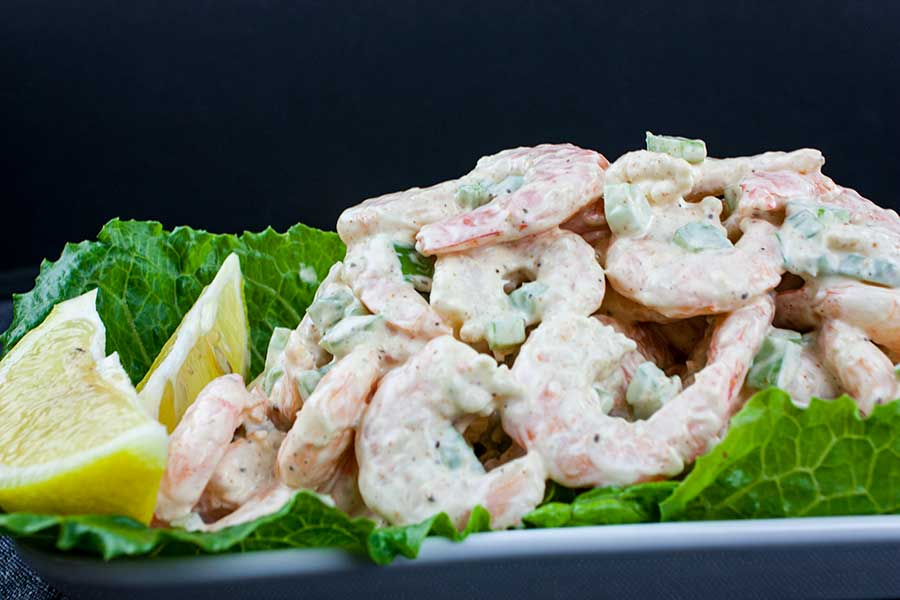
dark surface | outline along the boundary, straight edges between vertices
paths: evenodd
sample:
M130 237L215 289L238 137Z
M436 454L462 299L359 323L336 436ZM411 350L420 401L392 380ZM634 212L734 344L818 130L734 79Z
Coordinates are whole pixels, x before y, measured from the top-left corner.
M316 598L416 600L471 599L500 600L618 598L888 598L900 596L900 572L895 568L900 557L900 516L691 523L673 523L501 532L474 535L460 545L443 540L428 540L415 562L399 559L391 567L379 567L356 560L337 550L294 550L179 559L101 561L28 552L24 555L42 573L74 597L90 599L166 600Z
M92 238L109 217L157 218L169 226L188 224L218 231L284 227L299 220L330 229L341 209L370 196L457 176L470 169L478 156L511 146L566 140L603 151L610 159L642 145L644 130L703 137L714 156L811 146L821 148L828 158L827 173L880 203L895 206L900 70L900 3L874 0L637 2L590 0L547 2L531 0L432 2L288 2L276 0L124 3L116 0L9 0L0 4L0 196L22 225L0 236L0 270L37 264L42 257L56 258L64 242Z

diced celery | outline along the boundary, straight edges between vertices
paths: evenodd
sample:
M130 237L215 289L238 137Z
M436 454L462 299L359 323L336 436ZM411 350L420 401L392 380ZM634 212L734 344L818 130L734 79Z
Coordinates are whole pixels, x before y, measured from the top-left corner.
M339 289L335 293L315 300L306 311L319 331L324 333L344 318L348 316L364 314L365 310L349 289Z
M825 229L820 219L809 210L803 209L790 215L785 221L784 225L796 229L799 234L808 239L814 237Z
M728 215L732 214L738 207L743 190L740 185L736 184L726 186L724 193L724 205Z
M760 390L771 386L782 387L782 382L788 382L793 376L797 366L801 350L800 342L803 337L791 339L778 335L771 334L766 337L749 370L746 381L749 387Z
M264 370L268 371L273 365L283 351L287 344L291 333L291 329L282 327L276 327L273 331L267 349Z
M609 414L615 403L613 395L603 387L598 384L594 384L592 387L593 391L597 398L599 406L598 407L603 414Z
M470 184L463 184L456 190L455 198L458 204L462 207L470 210L488 203L492 198L491 190L488 185L482 182L478 182Z
M825 275L839 275L891 287L900 287L900 268L896 263L880 258L874 258L855 253L838 254L832 253L825 253L818 257L816 265L818 274Z
M501 181L490 186L489 190L491 197L493 197L510 194L518 190L524 184L524 177L517 175L510 175Z
M675 136L655 135L648 131L646 133L646 140L647 150L654 152L660 152L668 154L677 158L681 158L691 163L701 163L706 159L707 153L705 142L699 139L691 139Z
M848 210L843 208L830 206L818 206L816 209L816 217L823 225L827 226L837 224L847 224L850 220L850 214Z
M604 205L605 213L609 227L616 235L625 236L638 236L644 234L650 225L652 214L648 201L638 188L626 183L619 184L608 184L604 186Z
M321 339L320 346L333 355L342 357L365 340L383 333L385 327L384 318L379 315L348 316L333 326Z
M304 403L313 392L323 376L323 373L319 370L307 370L298 374L295 380L295 385Z
M535 317L537 310L537 305L542 295L549 289L547 285L541 282L535 281L524 284L509 294L509 301L514 308L522 313L527 321L531 322Z
M494 320L488 326L486 334L486 338L489 346L492 350L501 350L508 349L525 341L525 319L518 315L514 315Z
M697 252L716 249L731 248L732 244L721 230L705 222L691 222L677 229L673 237L674 243L683 248L691 252Z
M668 401L679 393L682 387L680 378L676 376L669 377L652 362L648 361L639 365L629 383L626 393L626 400L632 407L636 418L647 419Z
M266 395L271 394L272 389L279 379L285 374L281 367L276 367L266 372L262 384Z

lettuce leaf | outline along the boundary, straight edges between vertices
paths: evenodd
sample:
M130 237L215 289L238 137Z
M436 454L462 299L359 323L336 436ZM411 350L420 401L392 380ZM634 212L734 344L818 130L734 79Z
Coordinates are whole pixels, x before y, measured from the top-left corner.
M181 226L167 232L159 222L114 220L103 227L96 240L67 245L56 262L43 261L34 288L29 293L14 295L14 318L9 328L0 338L0 343L7 352L30 330L42 322L54 304L81 294L93 288L99 288L98 311L107 329L107 352L117 351L124 367L134 382L139 381L205 285L209 283L228 254L235 251L240 258L249 310L252 345L252 375L263 368L268 340L275 326L294 327L299 321L329 267L344 256L344 246L335 233L321 231L298 224L281 234L270 228L258 233L246 232L240 235L216 234Z
M577 495L571 503L555 501L547 502L522 518L526 523L535 527L556 527L621 524L655 522L660 520L660 503L672 494L678 483L670 481L637 484L626 488L612 487L594 489Z
M853 399L846 396L830 401L813 399L807 409L796 408L785 391L770 389L755 395L732 420L728 435L711 451L697 460L692 471L661 506L662 520L696 520L880 514L900 513L900 400L878 406L868 418L861 419Z
M308 491L300 491L279 511L251 522L213 533L191 532L175 529L153 529L126 517L100 516L49 516L20 513L0 515L0 532L45 550L77 551L101 556L106 560L123 556L171 556L295 548L342 548L359 555L367 556L377 564L389 564L398 554L411 559L416 557L425 538L429 536L440 536L456 541L464 539L471 533L489 530L490 515L482 507L475 507L463 532L457 531L445 512L410 526L377 528L373 521L363 518L352 518L322 501L318 495Z

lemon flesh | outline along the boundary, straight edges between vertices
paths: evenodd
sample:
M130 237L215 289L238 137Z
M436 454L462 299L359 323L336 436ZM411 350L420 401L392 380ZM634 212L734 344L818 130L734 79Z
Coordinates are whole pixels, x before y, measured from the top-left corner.
M148 413L158 419L171 433L199 393L210 381L224 374L236 373L246 377L250 364L249 329L239 259L234 253L226 258L212 282L205 288L160 352L144 378L137 387L141 401Z
M62 514L120 514L148 523L152 515L158 488L165 465L167 441L165 430L145 413L116 353L105 357L105 329L95 309L96 290L56 305L43 323L27 334L0 363L0 507L7 511Z

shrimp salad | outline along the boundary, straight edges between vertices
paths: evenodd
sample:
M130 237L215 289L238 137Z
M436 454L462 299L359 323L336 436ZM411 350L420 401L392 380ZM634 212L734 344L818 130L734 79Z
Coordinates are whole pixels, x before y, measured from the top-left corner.
M562 143L510 149L479 159L473 170L457 179L369 199L343 212L336 228L347 249L345 259L332 267L296 329L275 329L263 373L251 383L232 373L209 382L169 437L169 454L153 522L211 532L276 511L296 489L312 490L348 513L392 525L412 524L442 511L461 529L476 506L487 508L493 528L516 527L542 500L548 480L570 488L621 486L676 477L723 438L732 417L756 391L775 386L787 391L796 405L849 394L863 415L900 396L896 363L900 358L900 218L823 175L824 156L812 148L725 159L708 158L704 141L647 134L646 149L626 153L611 164L601 153Z

